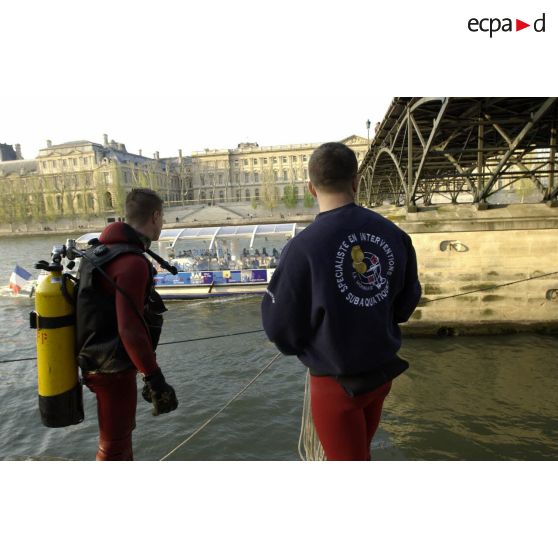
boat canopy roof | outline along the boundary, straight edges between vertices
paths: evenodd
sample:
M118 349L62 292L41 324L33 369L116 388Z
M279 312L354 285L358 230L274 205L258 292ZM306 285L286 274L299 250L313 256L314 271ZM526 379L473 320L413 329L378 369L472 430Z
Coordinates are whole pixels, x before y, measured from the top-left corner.
M231 226L188 228L181 228L163 229L158 242L169 243L172 247L180 240L211 240L210 247L218 239L226 238L241 237L250 239L250 245L252 245L255 239L260 236L281 236L289 238L299 233L306 225L298 223L281 223L279 224L258 224ZM91 239L99 237L100 232L84 234L75 241L79 244L87 244Z

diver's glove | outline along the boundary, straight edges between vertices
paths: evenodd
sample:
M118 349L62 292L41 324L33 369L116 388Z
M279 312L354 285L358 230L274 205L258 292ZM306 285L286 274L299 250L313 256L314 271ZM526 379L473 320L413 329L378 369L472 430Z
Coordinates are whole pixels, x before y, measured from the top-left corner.
M164 376L160 369L143 377L145 385L142 390L142 397L148 402L153 404L153 408L152 412L153 416L158 416L159 414L168 413L176 409L178 405L178 401L174 390L170 385L166 383Z

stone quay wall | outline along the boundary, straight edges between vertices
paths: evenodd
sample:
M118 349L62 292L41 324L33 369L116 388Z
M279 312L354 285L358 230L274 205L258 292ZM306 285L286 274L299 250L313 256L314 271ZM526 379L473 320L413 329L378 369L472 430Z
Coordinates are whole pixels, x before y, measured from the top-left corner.
M472 207L437 207L411 214L392 210L380 211L410 234L417 254L419 276L423 289L423 295L417 309L404 329L410 333L436 333L441 335L499 333L533 330L550 333L558 332L558 273L538 279L533 278L558 271L558 210L541 204L529 206L511 206L480 211ZM488 288L526 279L530 280L496 288ZM437 301L441 297L453 297Z

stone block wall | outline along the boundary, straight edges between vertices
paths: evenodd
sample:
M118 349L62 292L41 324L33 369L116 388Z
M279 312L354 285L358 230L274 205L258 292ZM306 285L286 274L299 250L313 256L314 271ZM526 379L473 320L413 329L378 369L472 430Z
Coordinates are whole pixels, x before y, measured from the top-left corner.
M423 297L409 323L409 327L456 328L499 325L504 329L509 325L511 329L531 324L548 325L558 325L558 273L542 278L473 293L466 293L534 277L558 271L558 228L536 228L532 229L456 231L442 232L410 232L417 254L420 281L423 287ZM436 301L435 299L458 294L463 296Z

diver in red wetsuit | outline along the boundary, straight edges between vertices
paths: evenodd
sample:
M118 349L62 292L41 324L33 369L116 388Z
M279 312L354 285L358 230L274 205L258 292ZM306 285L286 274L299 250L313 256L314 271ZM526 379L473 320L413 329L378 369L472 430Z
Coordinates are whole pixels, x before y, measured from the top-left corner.
M162 313L167 310L155 290L153 279L154 269L143 254L152 241L159 238L163 222L163 207L161 198L150 189L134 189L126 197L126 222L116 222L108 225L99 237L99 243L90 248L81 259L78 275L79 283L76 306L78 359L85 385L96 395L100 436L96 460L133 460L132 432L135 427L135 417L137 398L136 375L140 371L144 380L142 397L153 405L153 415L171 412L178 404L174 389L167 383L157 363L155 352L162 326Z

